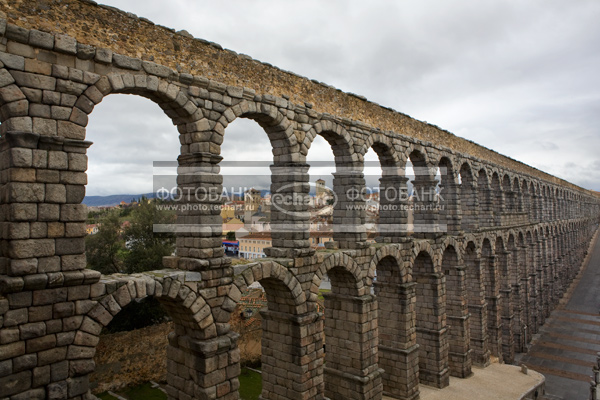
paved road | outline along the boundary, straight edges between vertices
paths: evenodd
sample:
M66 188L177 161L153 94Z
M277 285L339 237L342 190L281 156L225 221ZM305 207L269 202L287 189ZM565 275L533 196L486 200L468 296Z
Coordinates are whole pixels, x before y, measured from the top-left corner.
M521 356L520 361L532 369L546 375L546 391L552 399L575 400L585 400L589 398L589 383L592 372L592 367L596 361L596 353L600 351L600 240L596 240L588 264L565 306L557 308L541 329L539 337L535 340L528 353Z

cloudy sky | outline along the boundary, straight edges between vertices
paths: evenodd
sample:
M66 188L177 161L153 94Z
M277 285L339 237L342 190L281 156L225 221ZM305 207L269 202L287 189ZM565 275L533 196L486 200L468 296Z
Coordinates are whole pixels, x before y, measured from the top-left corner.
M225 47L347 91L361 94L373 101L393 108L420 120L427 121L480 144L586 188L600 191L600 0L533 0L523 1L493 0L423 0L419 1L383 0L358 1L352 0L231 0L225 1L171 0L168 5L158 0L104 0L108 4L178 30L185 29L196 37L216 42ZM147 100L130 96L118 95L107 98L91 114L87 138L95 142L89 152L90 160L88 195L148 192L152 190L152 161L175 160L179 152L177 131L158 107ZM254 122L241 120L233 123L227 130L222 153L226 160L269 160L271 156L266 136ZM333 155L323 140L311 148L310 160L331 160ZM135 110L138 117L131 119L126 111ZM328 175L327 170L320 170L314 176Z

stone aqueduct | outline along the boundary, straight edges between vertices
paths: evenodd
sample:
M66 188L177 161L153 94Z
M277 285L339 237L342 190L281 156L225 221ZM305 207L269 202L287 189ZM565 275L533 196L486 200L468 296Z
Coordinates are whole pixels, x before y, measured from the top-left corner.
M468 378L472 365L488 365L491 355L510 363L538 330L580 268L600 215L597 195L362 98L276 68L122 12L85 1L16 1L2 7L0 54L0 208L0 397L10 399L91 399L88 376L94 369L93 357L101 329L131 300L155 295L175 321L175 330L168 336L168 393L170 399L237 399L240 373L237 334L230 329L229 318L246 287L259 280L268 295L268 308L263 311L263 399L379 399L385 394L398 399L418 399L420 383L445 388L451 376ZM87 183L86 126L90 112L107 96L118 93L141 95L158 104L177 128L181 143L178 186L220 190L219 153L227 125L238 118L252 118L263 127L273 147L273 190L302 197L308 195L306 156L316 135L326 138L333 150L337 167L333 186L339 200L334 211L335 247L318 253L310 249L306 206L284 204L271 216L277 231L268 257L236 276L221 247L221 225L218 202L178 215L177 255L165 259L165 270L130 276L104 276L86 268L84 245L86 207L81 204ZM404 168L408 160L423 171L414 180L416 190L436 184L435 170L443 166L444 207L415 213L416 233L406 233L407 211L381 212L383 225L377 245L365 243L364 212L346 193L364 188L363 157L369 148L378 154L383 170L381 189L406 187ZM325 273L332 281L324 318L316 311L318 288ZM419 199L424 207L439 199Z

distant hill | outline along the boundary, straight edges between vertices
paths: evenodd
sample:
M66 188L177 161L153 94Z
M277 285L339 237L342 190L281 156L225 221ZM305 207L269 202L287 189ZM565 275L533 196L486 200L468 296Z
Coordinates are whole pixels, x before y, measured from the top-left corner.
M119 205L123 201L129 204L132 200L136 200L143 196L147 198L155 198L157 193L148 193L144 194L121 194L105 196L85 196L82 204L93 207L114 206ZM261 196L264 197L271 192L268 190L261 190ZM234 195L230 200L234 199L238 201L239 197Z
M155 198L157 193L147 193L145 194L120 194L105 196L85 196L83 200L83 204L92 207L99 207L114 206L119 205L122 201L129 203L134 199L136 200L143 196L147 198ZM260 190L262 198L271 193L269 190L262 189L264 190ZM239 195L235 195L227 200L237 200L241 199ZM311 188L310 195L315 196L316 194L314 188ZM375 189L374 192L378 192Z
M119 205L123 201L129 203L134 199L136 200L143 196L147 198L154 198L156 193L147 193L145 194L121 194L105 196L85 196L82 203L88 206L98 207L105 206L114 206Z

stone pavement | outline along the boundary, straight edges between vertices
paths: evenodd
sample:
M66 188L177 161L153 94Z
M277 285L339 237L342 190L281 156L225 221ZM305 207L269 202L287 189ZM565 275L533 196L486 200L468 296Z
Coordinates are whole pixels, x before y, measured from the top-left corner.
M420 385L420 400L477 400L481 399L490 400L515 400L520 399L526 394L537 391L541 395L541 387L544 380L544 376L534 371L529 370L527 374L522 373L520 367L504 364L493 363L486 368L472 367L473 375L466 379L450 377L450 385L442 389L437 389L430 386ZM385 395L384 399L393 400Z
M589 384L596 359L596 353L600 351L600 242L596 238L587 259L587 265L574 282L562 303L552 314L540 331L528 352L520 357L520 362L541 373L546 377L546 392L554 398L568 400L584 400L589 398Z

